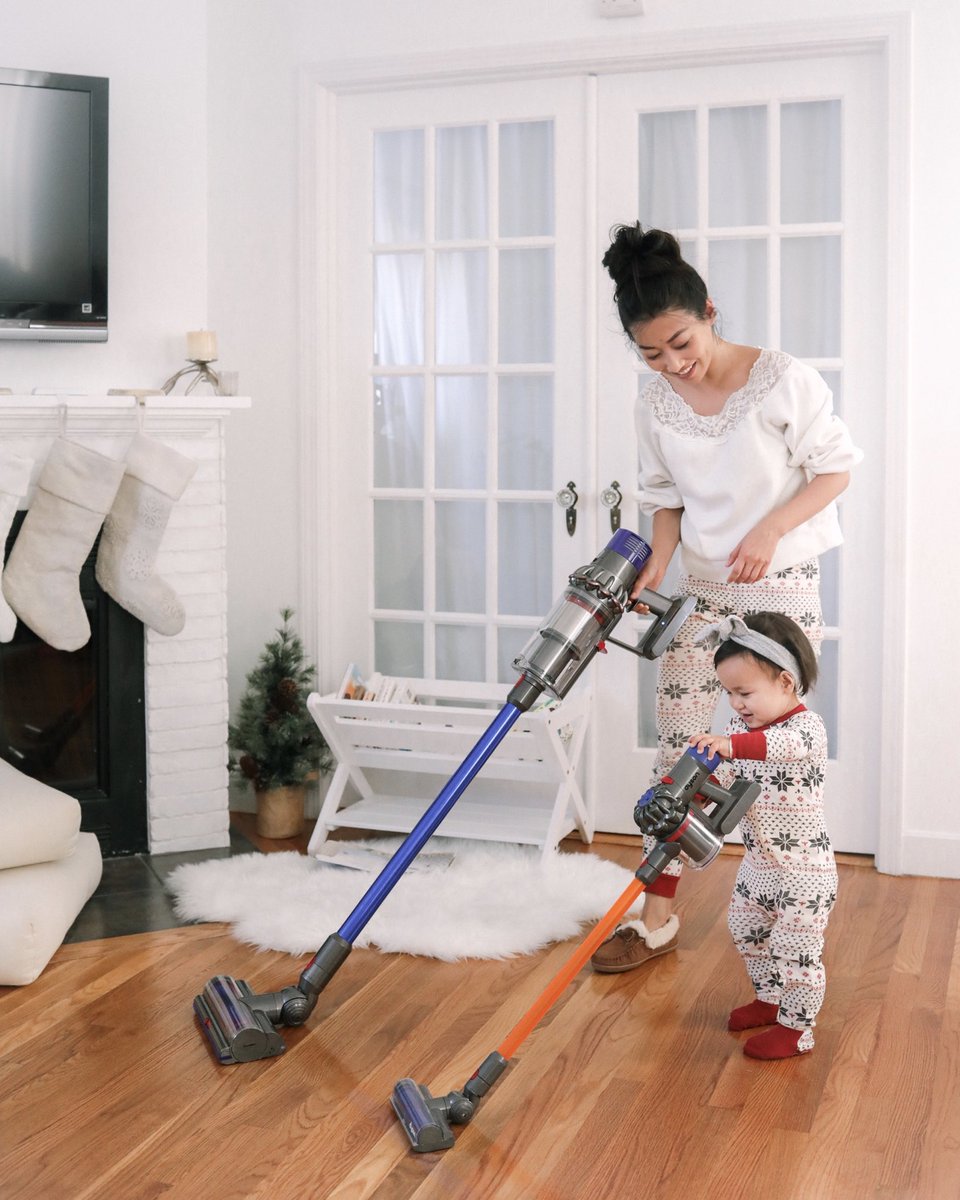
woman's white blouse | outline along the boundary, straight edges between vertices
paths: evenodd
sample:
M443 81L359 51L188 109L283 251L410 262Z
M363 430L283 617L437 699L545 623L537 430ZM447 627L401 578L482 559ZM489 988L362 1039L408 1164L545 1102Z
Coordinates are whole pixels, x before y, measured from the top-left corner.
M848 471L862 459L862 452L853 445L848 429L834 412L831 392L816 370L780 351L762 350L744 386L729 397L720 413L713 416L697 415L660 374L639 395L636 412L640 467L640 507L647 516L662 508L681 508L681 552L683 569L692 577L722 582L729 575L728 556L741 540L762 518L794 497L814 475ZM774 572L816 556L843 541L835 502L782 538L768 570Z

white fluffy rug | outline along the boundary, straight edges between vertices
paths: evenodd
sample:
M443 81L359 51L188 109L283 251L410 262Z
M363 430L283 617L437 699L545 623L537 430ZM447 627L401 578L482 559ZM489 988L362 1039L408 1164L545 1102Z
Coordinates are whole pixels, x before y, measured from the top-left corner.
M428 871L408 869L357 938L354 946L374 946L383 951L423 955L448 960L467 958L500 958L531 953L549 943L574 937L607 912L632 878L631 871L588 853L554 853L542 865L538 848L455 839L433 838L426 851L453 853L451 865ZM329 935L340 928L375 877L375 873L348 869L293 852L250 854L179 866L166 881L182 920L230 922L235 938L258 947L300 955L315 951ZM349 845L391 852L401 841L400 837L353 842ZM643 906L641 896L632 912L635 916Z

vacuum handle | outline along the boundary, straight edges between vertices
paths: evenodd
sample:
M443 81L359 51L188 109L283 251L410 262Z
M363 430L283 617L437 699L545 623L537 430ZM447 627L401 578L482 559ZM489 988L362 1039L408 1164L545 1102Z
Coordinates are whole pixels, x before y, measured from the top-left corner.
M733 830L761 792L760 784L754 781L749 782L738 777L727 790L707 779L700 788L700 793L707 800L715 803L716 807L709 814L710 825L721 835L726 835Z
M649 588L642 588L634 600L634 606L643 604L653 613L659 616L665 614L673 602L673 597L667 597Z

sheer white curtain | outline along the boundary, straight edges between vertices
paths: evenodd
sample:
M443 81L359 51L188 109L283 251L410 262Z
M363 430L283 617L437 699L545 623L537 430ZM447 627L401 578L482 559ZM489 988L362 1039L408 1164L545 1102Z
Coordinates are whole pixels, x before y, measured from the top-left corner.
M374 135L374 472L375 586L377 667L390 673L472 679L489 677L512 678L512 659L529 632L515 627L517 616L539 616L550 602L552 581L551 520L553 421L554 189L552 121L520 121L385 131ZM543 501L511 494L547 491Z

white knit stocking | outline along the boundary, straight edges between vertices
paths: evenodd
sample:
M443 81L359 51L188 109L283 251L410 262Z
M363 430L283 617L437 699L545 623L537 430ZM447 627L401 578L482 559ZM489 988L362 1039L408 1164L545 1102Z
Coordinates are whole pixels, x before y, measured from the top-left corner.
M172 509L196 471L198 464L157 440L139 433L134 436L127 453L124 475L112 507L105 521L96 563L96 578L101 587L119 604L156 632L170 636L180 633L185 623L185 612L176 592L154 572L157 553Z
M78 577L122 478L124 464L62 437L54 441L39 476L32 501L6 565L2 580L3 593L11 608L30 629L56 649L72 651L84 646L90 637L90 627L80 593Z
M0 565L2 565L3 550L19 501L26 493L29 486L32 464L30 460L0 448ZM0 643L10 642L15 633L17 618L0 591Z

